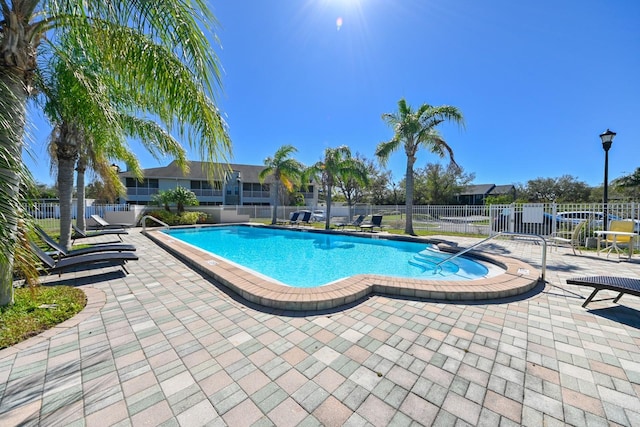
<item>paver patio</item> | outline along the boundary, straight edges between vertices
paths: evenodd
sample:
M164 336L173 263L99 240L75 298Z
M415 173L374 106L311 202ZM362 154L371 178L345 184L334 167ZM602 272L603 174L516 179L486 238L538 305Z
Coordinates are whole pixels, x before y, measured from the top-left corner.
M57 327L11 348L0 350L0 425L210 425L214 426L413 425L640 425L640 298L625 295L618 303L593 301L586 310L580 306L593 289L567 285L565 280L572 276L611 275L640 278L640 256L624 263L590 253L577 257L564 247L548 252L547 283L520 297L482 302L448 303L374 295L344 308L325 312L287 312L255 306L220 288L176 259L134 229L125 240L136 245L140 261L128 264L129 276L113 268L76 272L48 278L51 283L75 283L88 293L88 306L81 314ZM536 266L540 265L541 247L527 241L492 242L487 250L516 257ZM474 239L448 238L466 245ZM598 297L616 295L603 291Z

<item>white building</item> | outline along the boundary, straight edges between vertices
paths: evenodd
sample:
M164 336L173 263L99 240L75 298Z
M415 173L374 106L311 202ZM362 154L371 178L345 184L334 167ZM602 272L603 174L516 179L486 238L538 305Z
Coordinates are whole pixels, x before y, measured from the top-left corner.
M258 177L264 166L232 164L213 164L215 179L213 183L208 180L206 168L213 165L209 163L193 161L189 162L189 173L185 176L175 161L164 167L143 169L144 179L140 182L129 172L120 172L119 176L126 188L126 202L131 204L146 205L151 201L153 195L164 190L174 189L180 186L188 189L195 193L201 205L270 205L272 200L271 191L275 191L274 180L270 175L262 185ZM318 188L312 181L299 192L305 197L305 206L316 206L318 201ZM281 199L279 205L284 204Z

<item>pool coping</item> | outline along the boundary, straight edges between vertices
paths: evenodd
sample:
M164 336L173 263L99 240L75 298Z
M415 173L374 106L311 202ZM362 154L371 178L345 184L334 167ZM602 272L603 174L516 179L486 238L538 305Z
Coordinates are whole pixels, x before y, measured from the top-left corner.
M373 293L377 293L395 296L448 301L472 301L511 297L525 293L536 286L540 277L538 270L526 263L512 258L475 251L469 252L467 256L478 258L495 264L505 269L504 273L496 276L468 281L442 281L423 279L400 278L365 274L353 276L317 288L297 288L280 285L250 272L220 258L212 259L211 254L164 234L161 230L148 230L143 233L157 244L200 273L223 285L249 301L270 308L294 311L312 311L332 309L354 303ZM439 242L428 238L365 233L359 232L351 234L371 238L389 238L395 240L407 240L429 243ZM261 224L224 224L254 227L279 228L302 231L298 228L265 226ZM461 250L441 242L438 246L442 250L453 253ZM307 229L303 231L327 233L327 230ZM343 231L329 231L329 233L346 233Z

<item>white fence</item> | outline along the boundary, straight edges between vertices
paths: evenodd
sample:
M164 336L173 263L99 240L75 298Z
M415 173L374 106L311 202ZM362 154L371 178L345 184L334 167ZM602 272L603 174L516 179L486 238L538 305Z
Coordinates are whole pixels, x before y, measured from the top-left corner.
M577 223L584 220L588 221L585 231L585 238L593 235L595 230L603 228L604 209L602 203L560 204L517 204L480 206L472 205L429 205L413 206L413 227L416 231L427 230L487 236L503 231L546 236L572 228ZM383 224L388 227L403 230L406 219L406 208L402 205L383 206L365 205L358 205L349 209L345 206L332 206L330 214L333 220L342 221L361 214L368 215L383 214ZM636 228L640 233L640 203L609 203L606 210L609 221L613 219L627 219L636 221ZM271 218L272 206L236 206L237 214L248 215L252 220L265 221ZM311 210L310 207L288 207L278 207L277 218L288 218L290 213L299 210ZM317 207L325 211L327 207Z
M602 202L587 204L518 204L481 206L469 205L428 205L414 206L413 215L413 227L415 231L426 230L437 232L469 234L487 236L503 231L547 236L571 228L580 221L587 220L584 239L593 235L595 230L604 228L604 211ZM339 204L331 207L331 221L344 221L361 214L368 215L383 214L383 224L388 228L403 230L406 219L406 209L404 205L379 206L369 205L358 205L351 208ZM273 206L197 206L189 209L203 211L218 210L229 215L210 215L211 218L218 218L216 222L228 222L236 218L243 221L249 220L267 222L271 220ZM86 206L85 215L87 219L94 213L106 218L116 212L135 211L135 217L139 218L146 211L160 208L155 206L140 206L121 204ZM640 203L610 203L606 208L608 219L630 219L636 221L636 231L640 232ZM59 222L59 205L52 203L41 203L28 210L37 220L51 222L50 228L55 228ZM314 207L278 206L277 218L288 218L291 213L298 210L309 210L322 209L326 214L326 207ZM71 216L75 219L76 211L75 205Z

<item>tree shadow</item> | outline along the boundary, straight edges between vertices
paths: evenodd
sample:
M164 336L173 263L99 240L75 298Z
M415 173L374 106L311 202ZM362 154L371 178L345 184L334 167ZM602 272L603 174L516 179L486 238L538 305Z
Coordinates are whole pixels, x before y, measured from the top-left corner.
M49 286L65 285L70 286L78 286L91 285L111 280L121 279L127 276L121 269L98 274L79 276L68 278L55 276L47 276L41 283L42 285Z

